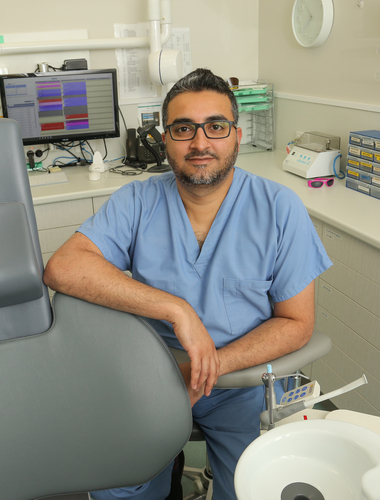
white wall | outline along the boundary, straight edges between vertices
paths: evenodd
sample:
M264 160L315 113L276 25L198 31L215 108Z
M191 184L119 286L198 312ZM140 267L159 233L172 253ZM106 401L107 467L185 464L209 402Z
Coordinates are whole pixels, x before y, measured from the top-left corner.
M205 66L224 77L235 76L244 79L261 77L274 83L276 98L276 112L277 148L283 148L293 138L296 130L316 130L341 136L343 153L345 152L349 130L380 128L380 81L374 78L380 74L380 0L365 0L363 10L357 7L357 0L334 0L335 16L332 33L324 45L313 49L305 49L298 45L292 34L291 19L293 0L240 0L233 2L226 0L172 0L173 27L189 27L191 36L192 68ZM6 9L2 14L0 22L0 34L73 29L87 29L89 38L113 37L115 23L134 23L147 21L147 0L88 0L63 2L56 0L34 2L32 11L27 0L18 0L16 9ZM93 51L90 55L90 68L116 67L115 51ZM11 71L33 71L42 58L39 53L20 60L16 55ZM129 126L136 126L137 106L122 106ZM49 54L48 62L58 65L68 54ZM0 67L4 66L0 56Z
M225 77L236 75L244 79L257 77L258 65L258 0L231 2L227 0L193 0L189 2L182 0L172 0L172 18L174 27L189 27L191 31L192 53L192 63L193 69L199 66L206 66ZM135 23L147 21L147 0L68 0L64 2L56 0L42 0L33 3L33 9L27 0L17 0L17 9L9 8L2 12L0 23L0 35L11 33L28 33L33 32L87 29L89 38L103 38L114 37L114 23ZM96 68L116 65L116 60L113 51L94 51L91 55L91 67ZM33 71L41 56L36 55L29 67L20 67L16 71Z
M309 95L356 102L380 104L380 0L365 0L363 9L357 6L358 0L334 0L334 23L330 36L322 46L314 48L303 48L296 41L292 32L291 19L293 0L260 0L259 13L259 66L260 76L264 75L275 83L278 91L287 93ZM374 80L377 73L379 80ZM379 53L375 52L379 46Z
M225 78L235 76L243 80L251 78L256 79L258 75L258 4L259 0L239 0L235 1L225 0L172 0L172 12L174 25L178 27L189 26L191 30L193 70L197 67L208 67L217 74Z
M380 0L365 0L362 10L357 6L358 0L334 0L334 22L331 34L322 46L308 49L300 46L293 37L291 17L294 0L259 0L259 77L273 82L277 98L276 102L277 148L284 148L287 143L294 138L295 131L308 131L315 130L340 136L342 141L342 151L345 156L349 132L353 130L380 129Z
M199 67L208 67L225 78L236 76L242 79L257 78L258 72L258 0L244 0L236 2L225 0L172 0L172 13L173 27L190 27L192 63L192 69ZM75 30L84 29L88 30L88 38L109 38L114 36L114 23L135 23L146 22L148 18L147 8L148 0L68 0L64 2L56 0L34 2L32 8L28 0L18 0L16 9L6 8L2 13L0 21L0 35L49 31ZM0 57L0 67L9 66L9 72L31 72L35 70L37 63L45 60L54 66L60 66L68 56L64 53L48 53L47 55L35 54L25 56L15 56L9 60ZM99 68L118 67L114 50L91 51L89 61L89 68ZM137 127L137 105L121 106L129 127ZM113 150L118 141L108 141L109 149ZM121 146L117 145L114 154L118 154ZM76 57L75 51L69 57Z

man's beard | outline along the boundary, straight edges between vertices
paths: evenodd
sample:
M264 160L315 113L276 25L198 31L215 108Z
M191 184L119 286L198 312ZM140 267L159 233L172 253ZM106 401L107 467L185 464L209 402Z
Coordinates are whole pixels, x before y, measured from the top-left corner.
M230 155L224 158L217 170L210 170L209 166L200 165L197 167L197 172L190 174L186 173L185 168L182 168L170 155L168 151L166 151L167 160L175 175L179 182L186 185L195 186L215 186L224 180L229 174L235 164L238 153L238 142L236 141L234 149ZM195 151L189 154L184 157L185 160L191 160L191 158L195 157L199 158L203 156L219 159L217 155L206 150L204 151Z

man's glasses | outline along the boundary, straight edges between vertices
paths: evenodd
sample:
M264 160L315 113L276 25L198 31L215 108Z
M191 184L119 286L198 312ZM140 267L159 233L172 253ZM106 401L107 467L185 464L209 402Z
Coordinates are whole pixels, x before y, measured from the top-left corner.
M166 126L165 131L168 130L172 139L175 141L186 141L194 139L199 128L202 128L207 138L212 139L223 139L228 137L231 131L231 127L235 125L234 121L223 120L219 121L209 121L202 123L194 123L188 122L180 123L176 123Z
M326 185L329 187L333 185L334 183L334 178L314 178L316 179L312 179L308 180L308 186L314 188L320 188L324 185Z

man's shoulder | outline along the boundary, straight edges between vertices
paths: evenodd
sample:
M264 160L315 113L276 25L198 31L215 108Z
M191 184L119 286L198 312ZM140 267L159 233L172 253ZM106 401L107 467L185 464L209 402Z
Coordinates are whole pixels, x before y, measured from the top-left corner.
M298 196L291 189L281 184L269 179L259 176L255 174L242 169L238 167L235 167L235 172L237 175L237 180L248 189L252 190L256 196L261 196L259 195L271 196L273 200L277 195L283 195L292 198Z

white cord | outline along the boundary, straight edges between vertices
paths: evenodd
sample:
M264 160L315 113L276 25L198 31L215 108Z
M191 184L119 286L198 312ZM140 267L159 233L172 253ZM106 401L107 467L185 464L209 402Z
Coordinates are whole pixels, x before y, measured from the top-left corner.
M369 383L366 377L363 373L362 377L351 383L350 383L343 387L314 399L304 401L305 406L306 408L312 406L316 404L332 398L338 396L355 389L360 386Z

